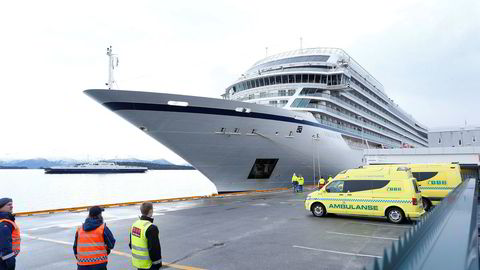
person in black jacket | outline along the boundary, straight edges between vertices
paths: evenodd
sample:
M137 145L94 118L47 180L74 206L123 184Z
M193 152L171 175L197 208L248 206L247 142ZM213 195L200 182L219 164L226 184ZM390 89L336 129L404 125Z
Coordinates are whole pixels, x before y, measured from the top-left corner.
M152 223L148 228L145 233L146 237L148 241L148 251L150 259L153 263L151 267L148 269L137 268L140 270L159 270L162 266L162 261L161 248L159 238L159 230L157 226L152 222L154 221L153 216L153 204L150 202L144 202L140 208L142 216L141 215L140 220L144 220L148 221ZM129 246L132 250L132 240L131 242L132 236L130 232L130 241Z
M13 203L12 199L8 198L0 198L0 220L4 220L0 222L0 270L14 270L16 263L16 256L19 251L19 244L15 246L13 243L13 234L16 226L15 221L15 216L12 214L13 210Z

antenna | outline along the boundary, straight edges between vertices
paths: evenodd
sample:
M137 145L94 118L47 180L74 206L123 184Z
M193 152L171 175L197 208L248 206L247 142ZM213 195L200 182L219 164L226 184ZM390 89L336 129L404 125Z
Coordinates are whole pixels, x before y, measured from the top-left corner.
M108 87L108 89L112 89L114 83L116 83L113 76L113 72L116 66L117 68L119 63L119 62L118 58L116 54L113 54L112 47L113 46L109 46L107 49L107 53L106 53L109 58L109 74L108 81L106 84Z
M302 52L303 48L303 39L304 38L300 37L300 49Z
M268 55L268 47L265 47L265 57L269 56Z

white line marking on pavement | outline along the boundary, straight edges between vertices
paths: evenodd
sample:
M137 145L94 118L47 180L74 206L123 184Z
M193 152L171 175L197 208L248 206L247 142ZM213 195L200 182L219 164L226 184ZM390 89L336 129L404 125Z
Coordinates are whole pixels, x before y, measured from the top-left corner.
M73 247L73 243L71 242L60 241L58 240L48 239L40 237L31 236L27 234L22 233L21 236L24 237L31 239L44 241L49 242L61 244L68 245L72 245Z
M399 225L383 224L370 223L366 222L350 222L347 224L362 224L376 226L378 226L392 227L408 229L412 226L406 225L405 226Z
M356 234L351 234L336 232L330 231L326 231L326 233L342 235L349 236L363 237L368 238L382 239L387 240L398 240L398 238L381 237L377 236L360 235Z
M382 256L371 255L365 254L356 253L342 252L338 251L321 249L311 248L307 247L299 246L294 245L293 247L298 248L310 250L320 251L325 252L339 254L353 256L367 257L376 258L382 258Z
M31 236L27 234L22 233L21 236L26 238L43 241L73 246L73 243L69 242L62 241L50 239L39 237ZM187 270L202 270L204 269L195 267L176 264L169 263L167 262L163 262L164 266L169 266L167 267L173 268ZM130 258L131 258L131 254L119 251L113 250L111 250L111 253L125 257Z
M78 222L60 223L56 223L44 226L37 227L28 229L25 230L27 231L34 231L44 229L54 228L58 227L63 228L73 228L82 225L82 222ZM104 221L105 223L110 222L112 222L122 220L139 218L140 215L134 215L116 216L110 215L110 218L105 218ZM166 214L164 213L156 213L154 212L153 216L162 216Z

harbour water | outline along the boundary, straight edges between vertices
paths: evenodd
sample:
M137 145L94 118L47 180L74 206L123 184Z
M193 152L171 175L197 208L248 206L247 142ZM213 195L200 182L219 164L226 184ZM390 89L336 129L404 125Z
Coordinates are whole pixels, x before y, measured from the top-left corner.
M210 195L217 192L214 184L199 172L195 170L151 170L144 173L122 174L67 174L55 175L45 174L43 170L25 169L27 170L0 170L0 182L2 187L0 191L0 197L11 197L14 201L14 212L36 211L41 210L124 202L160 199L190 196L197 196Z

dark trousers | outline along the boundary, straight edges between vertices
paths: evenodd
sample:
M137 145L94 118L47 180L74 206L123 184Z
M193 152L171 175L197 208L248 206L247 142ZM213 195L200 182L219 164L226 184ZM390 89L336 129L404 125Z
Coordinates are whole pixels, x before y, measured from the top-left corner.
M1 259L0 260L0 270L15 270L15 266L8 268L5 262Z

